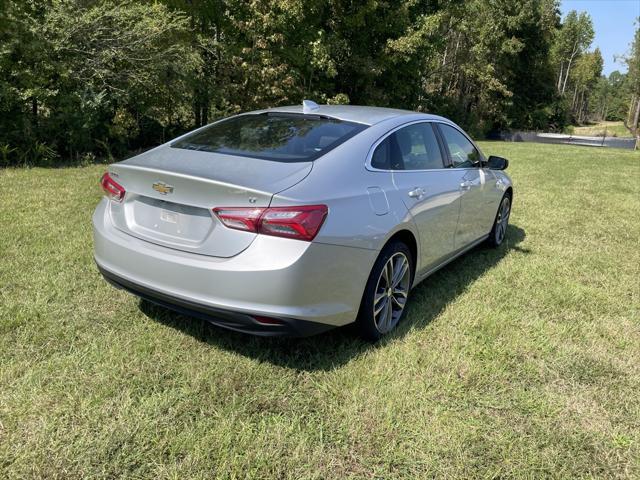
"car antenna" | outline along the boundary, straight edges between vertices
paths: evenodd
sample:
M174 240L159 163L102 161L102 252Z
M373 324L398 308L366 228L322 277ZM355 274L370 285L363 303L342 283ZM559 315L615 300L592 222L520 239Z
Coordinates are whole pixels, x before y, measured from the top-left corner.
M303 106L303 113L310 113L314 111L319 109L319 105L313 101L311 100L303 100L302 104Z

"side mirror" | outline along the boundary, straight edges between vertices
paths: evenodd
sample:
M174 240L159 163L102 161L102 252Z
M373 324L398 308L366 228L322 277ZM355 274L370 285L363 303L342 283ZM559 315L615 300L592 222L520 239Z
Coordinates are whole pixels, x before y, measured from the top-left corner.
M490 156L487 161L487 166L489 169L498 170L504 170L508 167L509 163L510 162L506 159L501 157L495 156Z

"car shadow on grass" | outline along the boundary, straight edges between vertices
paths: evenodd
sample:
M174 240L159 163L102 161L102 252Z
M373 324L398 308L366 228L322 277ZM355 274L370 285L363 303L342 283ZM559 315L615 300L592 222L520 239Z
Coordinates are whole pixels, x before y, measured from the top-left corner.
M412 330L424 328L451 302L481 276L496 265L511 251L528 254L529 250L518 246L525 238L525 230L510 224L504 244L495 250L482 245L471 250L422 282L413 290L403 321L391 335L375 344L360 340L353 326L338 328L316 336L303 338L278 338L258 337L227 330L212 325L203 320L182 315L144 300L140 300L140 309L147 317L172 328L182 331L215 348L228 350L262 362L302 371L329 370L339 367L371 349L384 348L387 343L396 341Z

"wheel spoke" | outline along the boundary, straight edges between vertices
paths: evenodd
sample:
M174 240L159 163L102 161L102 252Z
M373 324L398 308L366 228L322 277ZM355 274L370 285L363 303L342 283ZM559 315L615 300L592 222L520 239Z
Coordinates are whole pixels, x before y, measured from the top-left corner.
M395 304L402 310L404 307L406 303L406 296L400 296L400 298L398 298L395 294L391 297Z
M388 302L388 297L385 297L385 300L382 304L379 311L378 317L376 318L376 322L378 329L382 332L383 332L385 327L389 301Z
M387 303L388 303L388 298L386 294L382 294L380 299L379 300L375 302L374 311L374 316L378 316L381 311L385 308Z
M409 267L408 263L404 257L398 259L400 264L396 270L395 275L393 279L391 287L394 288L402 281Z
M392 273L391 280L392 286L395 282L402 265L402 258L398 256L394 256L390 261L392 265Z
M386 302L385 313L385 320L383 328L385 332L386 331L390 328L391 323L393 314L392 303L389 301Z
M399 295L400 296L406 300L407 296L408 296L406 290L405 290L401 288L397 288L395 289L394 289L393 293L394 297L395 295Z
M387 262L385 266L383 274L385 279L387 289L391 284L392 272L390 271L392 268L391 262Z

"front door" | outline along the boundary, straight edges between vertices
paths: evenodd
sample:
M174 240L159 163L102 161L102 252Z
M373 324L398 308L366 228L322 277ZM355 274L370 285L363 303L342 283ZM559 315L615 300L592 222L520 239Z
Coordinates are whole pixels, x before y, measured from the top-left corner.
M451 161L451 173L456 176L461 199L461 206L458 224L455 236L455 249L463 248L490 232L495 212L487 205L494 202L492 192L495 188L495 175L490 171L482 168L482 156L472 142L459 130L447 124L438 124Z

